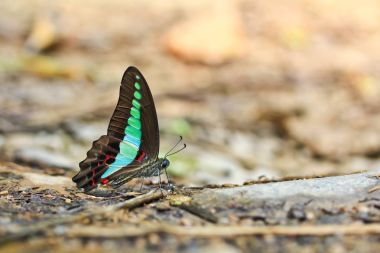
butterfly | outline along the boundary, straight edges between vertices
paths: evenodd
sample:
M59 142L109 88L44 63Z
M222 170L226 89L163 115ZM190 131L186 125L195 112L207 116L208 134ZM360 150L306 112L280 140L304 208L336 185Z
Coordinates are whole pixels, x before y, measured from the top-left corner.
M91 148L87 153L87 158L79 163L80 171L72 179L76 184L78 188L83 188L85 192L91 191L101 185L106 185L116 189L134 178L142 178L147 177L160 176L164 171L168 177L166 170L170 164L167 157L184 149L186 145L181 149L170 154L170 152L181 142L182 136L176 145L162 158L158 157L160 142L158 120L152 95L148 85L144 77L136 67L131 66L126 69L121 81L119 100L109 123L107 134L94 141Z

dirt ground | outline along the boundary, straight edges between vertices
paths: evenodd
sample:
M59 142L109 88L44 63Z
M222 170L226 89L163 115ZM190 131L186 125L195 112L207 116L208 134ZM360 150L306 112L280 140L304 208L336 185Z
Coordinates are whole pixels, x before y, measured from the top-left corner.
M287 0L283 1L243 0L146 1L96 0L74 1L21 0L17 1L1 0L0 5L0 226L0 252L74 252L88 250L95 252L118 252L128 249L138 252L378 252L380 229L371 226L379 223L380 205L375 182L368 185L375 192L356 198L355 202L336 205L335 201L311 207L298 194L295 199L263 200L220 209L195 201L198 192L236 187L266 184L284 180L364 173L378 168L380 164L380 18L379 1L325 1ZM137 66L147 79L154 97L160 125L161 153L168 151L181 134L189 147L171 158L168 172L179 189L174 193L164 190L165 198L149 191L156 188L157 178L148 179L143 196L127 185L119 195L100 197L89 196L79 192L71 181L92 142L106 132L108 122L117 101L121 76L129 65ZM237 233L240 227L268 229ZM313 228L317 225L338 226L334 228ZM226 226L231 235L217 226ZM116 203L128 203L121 208Z

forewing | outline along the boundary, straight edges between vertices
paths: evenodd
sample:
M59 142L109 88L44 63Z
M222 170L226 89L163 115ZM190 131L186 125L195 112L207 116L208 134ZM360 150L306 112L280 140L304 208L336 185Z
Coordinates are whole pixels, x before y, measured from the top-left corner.
M127 92L132 83L138 82L141 86L141 92L142 96L141 101L141 113L142 135L142 140L140 150L145 152L146 156L144 157L148 160L156 159L158 155L159 149L159 129L156 111L154 102L153 97L150 90L148 85L144 77L137 68L133 67L129 67L125 72L122 79L121 91L124 90Z

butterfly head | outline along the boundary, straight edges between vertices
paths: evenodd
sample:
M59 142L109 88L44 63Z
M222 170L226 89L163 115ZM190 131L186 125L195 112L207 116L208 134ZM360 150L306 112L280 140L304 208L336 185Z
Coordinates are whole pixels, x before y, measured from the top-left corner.
M170 162L167 158L163 158L161 162L161 169L165 169L169 167L170 163Z

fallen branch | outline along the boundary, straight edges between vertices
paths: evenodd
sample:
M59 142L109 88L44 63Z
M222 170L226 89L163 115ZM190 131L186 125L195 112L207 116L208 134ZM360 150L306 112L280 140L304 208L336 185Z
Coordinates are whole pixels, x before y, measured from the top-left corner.
M164 224L150 224L137 227L132 227L129 225L115 227L81 226L69 227L59 232L60 235L64 235L70 237L93 238L117 238L142 236L153 233L163 233L178 236L189 236L198 238L219 237L230 237L256 235L271 235L294 236L318 236L341 235L357 235L380 234L380 224L372 224L366 225L360 224L338 225L315 225L287 226L269 226L263 227L241 226L216 226L212 225L206 226L196 226L188 227Z

